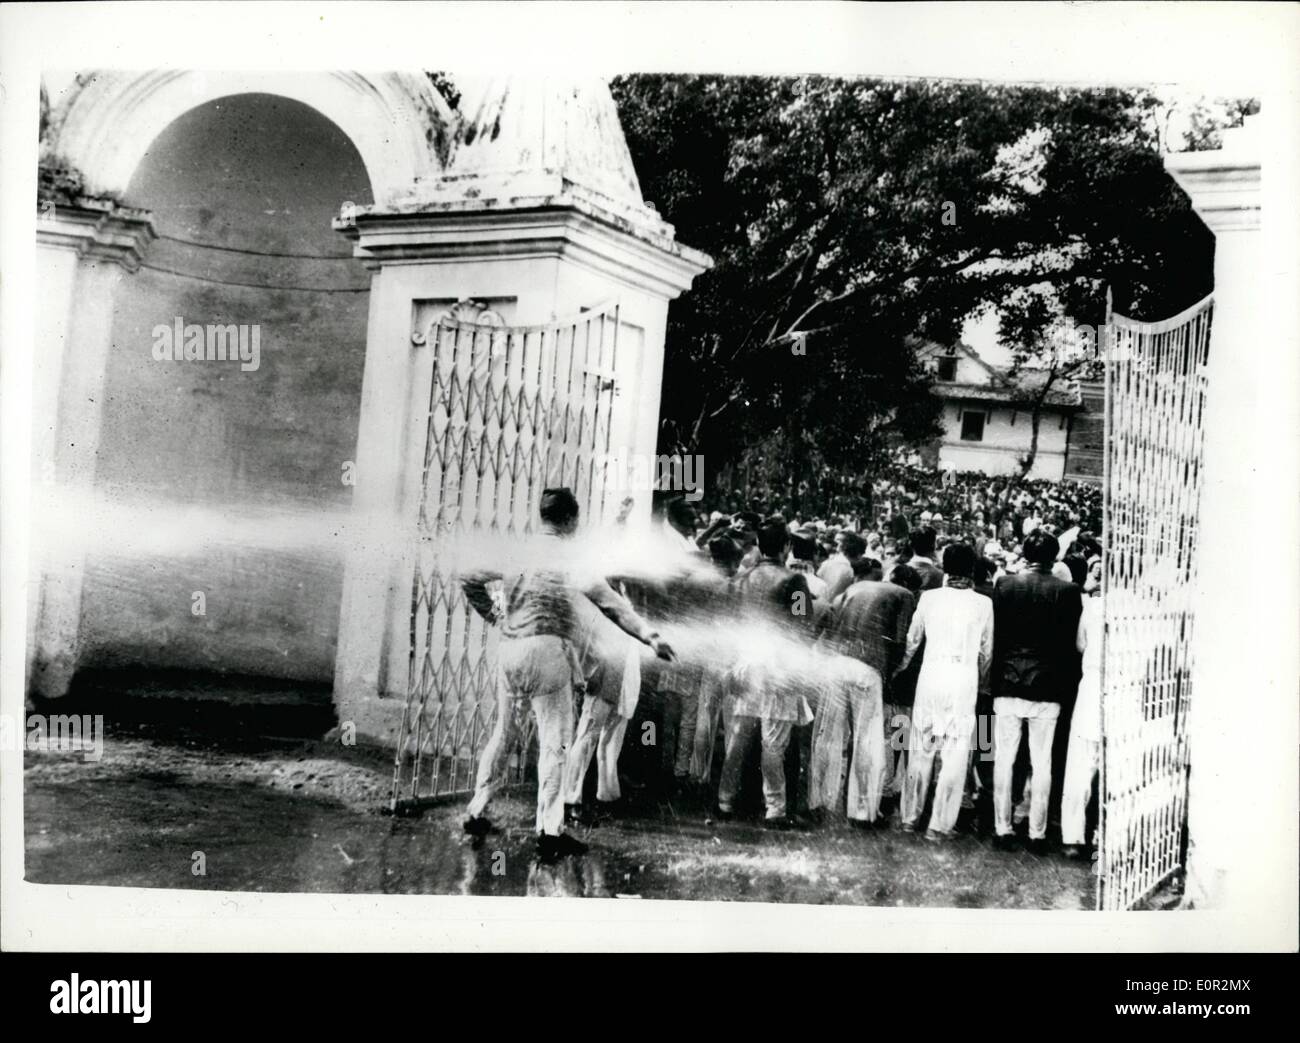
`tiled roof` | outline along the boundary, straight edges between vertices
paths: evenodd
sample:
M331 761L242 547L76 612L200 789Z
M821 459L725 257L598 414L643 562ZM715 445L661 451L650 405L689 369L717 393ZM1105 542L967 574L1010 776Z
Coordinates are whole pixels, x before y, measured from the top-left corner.
M934 380L931 390L932 394L947 399L1008 403L1013 402L1032 403L1047 376L1044 370L1023 369L1013 380L1008 372L988 363L970 346L960 342L947 346L913 337L912 342L921 356L962 354L978 364L988 375L989 383L976 383ZM1064 410L1082 408L1082 396L1076 382L1060 379L1048 394L1045 405Z
M1036 396L1035 385L1040 388L1045 375L1040 373L1027 372L1021 374L1017 385L989 385L936 381L932 384L931 393L940 398L957 400L1031 404ZM1082 407L1082 398L1078 389L1068 382L1063 381L1048 393L1044 405L1061 409L1076 409Z

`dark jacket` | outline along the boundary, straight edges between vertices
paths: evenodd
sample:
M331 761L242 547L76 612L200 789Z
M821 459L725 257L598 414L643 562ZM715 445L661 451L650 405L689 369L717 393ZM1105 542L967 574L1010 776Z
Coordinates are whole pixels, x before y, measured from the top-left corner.
M824 630L827 642L840 653L859 660L878 670L888 691L893 672L901 660L906 644L907 635L916 603L911 591L892 583L873 581L859 581L851 586L832 603L831 613Z
M763 558L751 569L738 575L733 587L744 612L798 633L811 634L814 624L813 599L805 576L786 567L774 559Z
M994 642L993 684L995 696L1068 704L1072 700L1079 676L1079 659L1075 644L1081 609L1081 595L1078 587L1037 568L1031 568L1018 574L1002 577L994 586Z
M922 584L915 597L918 602L921 593L928 590L941 588L943 586L944 574L939 566L928 560L922 560L914 557L906 563L917 571L921 578Z

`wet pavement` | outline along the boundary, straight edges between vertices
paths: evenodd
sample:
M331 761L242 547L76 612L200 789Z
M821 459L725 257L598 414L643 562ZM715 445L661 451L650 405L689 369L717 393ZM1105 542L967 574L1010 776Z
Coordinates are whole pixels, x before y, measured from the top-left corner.
M1092 909L1096 898L1090 867L1052 855L995 852L987 839L965 834L939 846L896 828L862 833L841 822L807 832L771 833L754 822L713 823L701 807L641 797L624 818L574 832L591 845L589 853L544 866L535 858L531 798L525 791L498 802L491 813L502 828L475 850L460 833L461 802L432 806L415 818L386 815L392 767L382 753L353 750L330 742L293 740L213 741L150 733L147 728L108 740L101 761L88 761L80 753L25 753L25 877L30 882L285 892L626 897L981 908Z

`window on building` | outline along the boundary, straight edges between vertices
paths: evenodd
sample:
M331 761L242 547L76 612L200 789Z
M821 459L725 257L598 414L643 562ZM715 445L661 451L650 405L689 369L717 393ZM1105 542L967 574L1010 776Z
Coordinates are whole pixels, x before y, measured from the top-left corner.
M965 411L962 415L961 440L982 441L985 427L986 416L984 412Z
M955 356L939 356L937 362L937 378L941 381L955 381L956 377L956 372L957 360Z

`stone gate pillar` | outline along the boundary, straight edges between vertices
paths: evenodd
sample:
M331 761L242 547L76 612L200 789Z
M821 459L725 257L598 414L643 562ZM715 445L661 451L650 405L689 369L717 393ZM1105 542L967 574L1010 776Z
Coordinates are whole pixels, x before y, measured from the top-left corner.
M1272 510L1267 507L1269 482L1293 483L1294 474L1272 476L1276 417L1265 404L1273 400L1286 345L1278 335L1271 336L1261 320L1268 294L1261 242L1261 164L1252 116L1243 129L1225 131L1222 150L1169 155L1165 165L1215 236L1214 309L1210 338L1204 444L1204 471L1198 529L1198 580L1195 604L1195 660L1189 721L1190 761L1186 905L1230 909L1249 899L1250 882L1270 870L1252 813L1272 783L1261 775L1272 722L1294 721L1296 691L1270 672L1280 650L1260 647L1261 613L1268 613L1271 586L1293 584L1294 576L1273 572L1268 544ZM1282 822L1261 824L1283 842ZM1282 527L1272 531L1275 541L1294 538ZM1263 572L1250 564L1258 553Z
M135 272L155 231L149 211L125 207L110 200L77 196L62 201L42 200L37 223L36 290L38 295L36 343L33 371L33 499L36 512L28 607L35 624L29 628L29 692L47 699L65 695L77 663L84 555L70 548L40 545L39 512L46 505L69 511L92 494L101 423L115 287L124 274Z
M620 308L621 388L615 404L613 445L630 453L652 454L656 447L667 306L711 261L674 240L674 231L643 199L612 98L604 83L510 80L466 86L455 152L441 178L418 186L409 200L352 209L335 222L373 272L352 513L357 524L345 575L335 675L335 697L340 722L353 722L364 740L395 743L406 695L411 574L383 548L382 530L415 534L432 361L421 334L432 318L466 300L492 310L510 326L541 324L617 298Z

